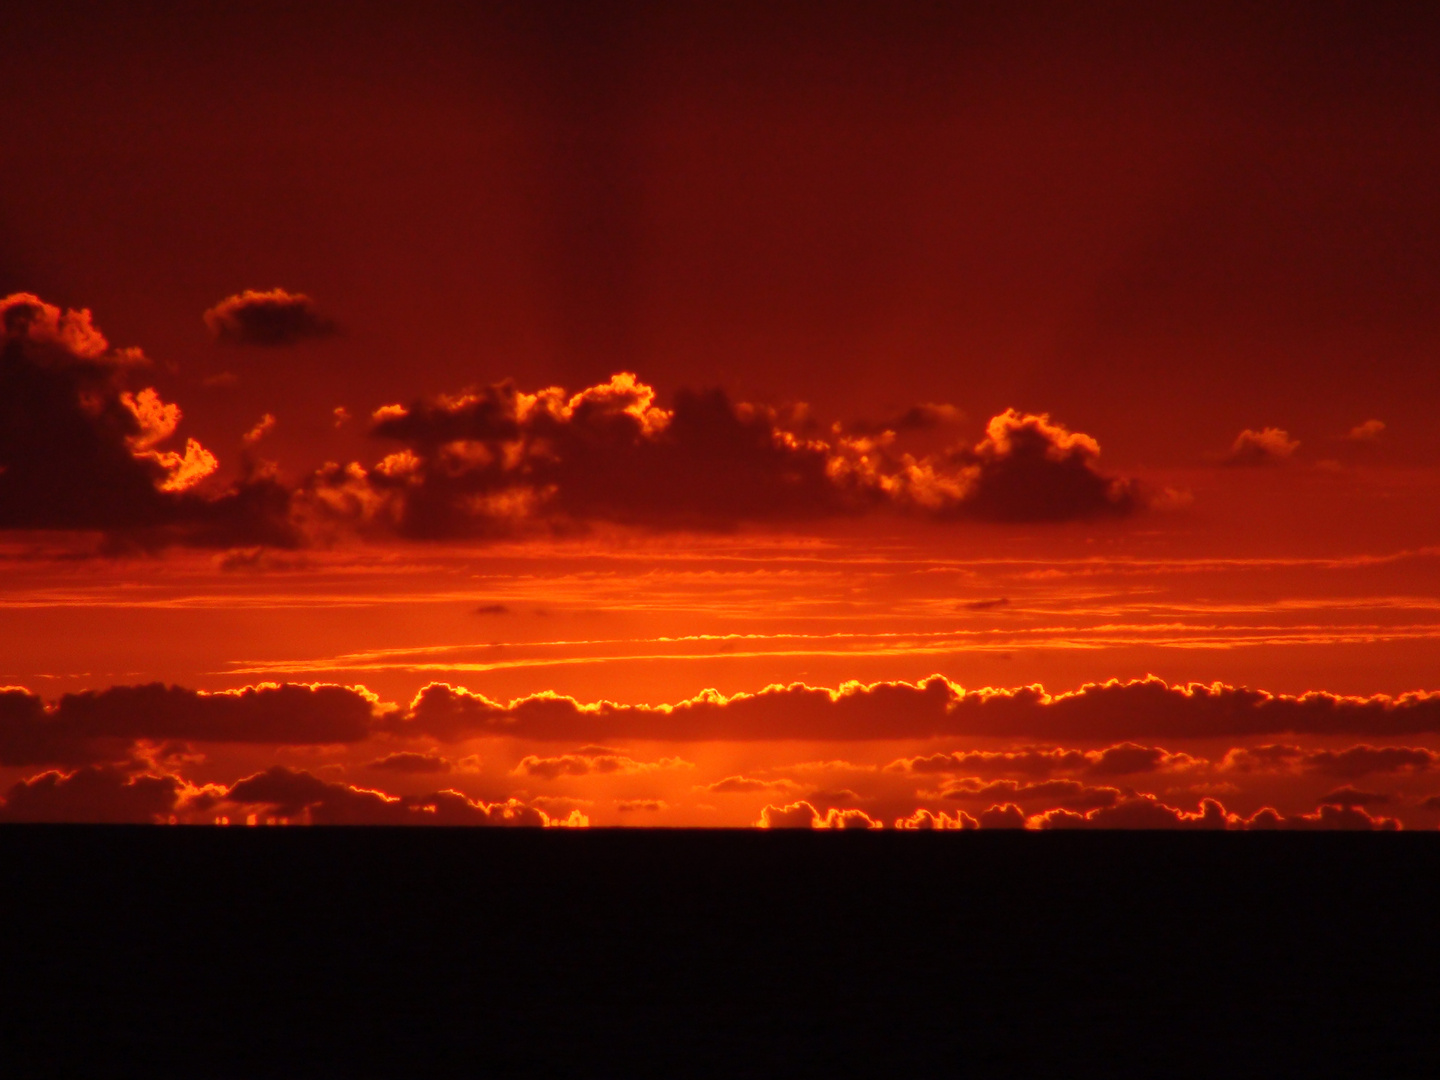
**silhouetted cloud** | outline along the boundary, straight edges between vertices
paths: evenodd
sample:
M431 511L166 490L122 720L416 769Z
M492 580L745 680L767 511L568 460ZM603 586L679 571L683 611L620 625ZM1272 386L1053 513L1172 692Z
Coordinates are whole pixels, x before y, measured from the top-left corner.
M274 766L264 772L238 781L225 793L227 802L243 807L263 807L277 815L302 818L314 824L385 825L542 826L555 823L542 811L517 800L492 804L473 801L457 791L441 791L422 796L404 797L320 779L307 771Z
M1360 790L1350 784L1322 795L1317 801L1316 806L1333 806L1345 808L1361 807L1366 809L1390 805L1396 801L1393 795L1381 792L1372 792Z
M204 322L216 339L231 344L273 347L294 344L303 340L327 337L337 333L335 324L323 316L309 296L277 288L269 291L246 290L223 300L204 313Z
M961 830L978 829L980 825L977 819L962 811L953 814L936 813L924 808L920 808L906 818L897 819L893 826L898 830L924 831L933 830Z
M272 684L211 693L157 684L117 687L64 695L48 709L37 695L14 688L0 691L0 765L74 764L125 760L137 740L161 740L284 745L318 745L360 742L373 730L376 699L361 690L331 685Z
M1113 787L1093 787L1074 780L1049 780L1032 783L1022 783L1012 780L1001 780L985 783L977 779L970 778L951 782L942 789L942 797L948 800L994 803L998 799L1016 803L1043 801L1050 806L1069 810L1082 811L1114 806L1121 802L1124 792Z
M160 776L132 772L111 766L89 766L68 774L50 771L14 784L6 793L0 811L0 821L29 822L119 824L151 824L165 821L176 809L187 786L174 776Z
M883 823L872 818L862 810L832 808L822 815L808 800L783 806L767 805L762 809L757 826L765 829L786 828L837 829L883 829Z
M1008 803L991 807L978 815L978 821L981 828L988 829L1024 829L1027 824L1027 817L1018 805Z
M499 733L541 740L669 739L674 741L803 739L829 741L956 736L1065 739L1112 739L1253 737L1279 733L1396 735L1440 731L1440 694L1421 692L1360 698L1317 692L1293 696L1219 684L1172 686L1157 678L1087 684L1074 691L1052 695L1037 686L969 691L936 674L919 682L847 683L835 691L799 683L728 696L711 691L669 706L587 704L549 691L503 703L445 683L431 683L419 693L406 714L385 721L388 731L444 740ZM1156 764L1184 765L1183 757L1156 760Z
M733 401L722 391L679 390L670 409L657 406L653 389L628 372L571 395L555 387L525 394L512 383L380 409L372 417L370 435L402 444L372 467L331 465L314 475L306 490L306 505L314 518L420 538L499 536L540 529L563 532L603 521L653 528L727 529L748 522L793 522L853 515L884 508L946 520L1047 522L1130 514L1145 504L1135 483L1102 475L1095 467L1100 447L1090 436L1069 432L1046 417L1008 411L991 420L981 443L918 459L895 450L889 437L837 432L827 440L787 428L785 414L766 406Z
M186 542L217 547L243 543L294 544L296 536L288 521L289 493L271 478L252 475L225 491L211 491L204 482L217 469L217 458L193 438L176 448L168 448L182 418L180 407L163 401L152 388L129 389L131 375L149 363L137 350L114 350L93 325L88 311L63 311L27 293L0 298L0 528L101 530L134 543Z
M1300 444L1291 438L1285 430L1273 427L1268 427L1258 431L1246 429L1238 435L1230 450L1222 460L1224 464L1232 466L1260 466L1280 464L1290 459Z
M1337 751L1329 750L1307 751L1297 745L1267 744L1260 746L1230 749L1218 764L1222 771L1241 772L1289 771L1313 773L1344 779L1355 779L1371 773L1416 773L1428 771L1440 763L1440 753L1419 747L1374 746L1363 744Z
M1085 751L1061 748L1021 747L1005 751L977 751L936 754L898 760L885 767L887 771L919 774L936 773L974 773L1044 777L1059 773L1116 776L1172 771L1200 766L1206 763L1183 753L1174 754L1161 748L1126 743L1099 750Z

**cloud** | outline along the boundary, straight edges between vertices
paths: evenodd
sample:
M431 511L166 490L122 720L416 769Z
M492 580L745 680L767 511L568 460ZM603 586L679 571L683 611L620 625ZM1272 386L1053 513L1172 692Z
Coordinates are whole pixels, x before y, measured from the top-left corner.
M937 814L921 807L908 817L897 819L893 827L898 830L963 830L978 829L980 825L977 819L962 811L952 815L943 813Z
M973 482L959 497L934 506L935 516L1015 523L1051 522L1128 515L1142 508L1145 502L1135 482L1106 476L1095 467L1101 448L1091 436L1070 432L1046 415L1022 414L1012 409L989 420L985 438L967 455L954 455L952 459ZM943 474L934 473L937 482L943 482ZM924 474L923 462L915 467Z
M801 801L783 806L768 805L763 808L756 826L763 829L796 828L825 829L881 829L884 825L861 810L832 808L823 815L808 801Z
M67 774L53 770L14 784L6 793L0 811L0 822L28 822L122 824L151 824L167 820L190 788L175 776L135 773L111 766L90 766Z
M974 772L1042 777L1060 773L1070 773L1100 776L1120 776L1171 771L1197 767L1205 763L1186 754L1173 754L1161 748L1125 743L1096 751L1083 751L1072 749L1023 747L1007 751L979 751L936 754L897 760L886 766L886 771L918 774Z
M495 804L473 801L461 793L448 790L415 797L405 797L323 780L307 771L274 766L264 772L238 781L225 794L226 801L244 808L262 807L277 815L323 825L403 825L544 826L560 823L543 811L514 799Z
M335 324L320 314L314 302L309 296L277 288L269 291L246 290L223 300L204 313L204 322L216 339L231 344L270 347L291 345L306 340L333 336L337 331Z
M387 719L385 728L398 734L451 741L493 733L543 740L667 739L677 741L798 739L832 741L959 736L1057 739L1116 739L1253 737L1279 733L1397 735L1440 731L1440 695L1422 691L1393 696L1350 697L1322 692L1286 695L1221 684L1170 685L1157 678L1087 684L1074 691L1052 695L1039 686L968 691L938 674L917 682L846 683L833 690L797 683L727 696L711 690L675 704L628 706L603 701L587 704L548 691L504 703L442 682L427 685L404 714ZM1177 765L1189 760L1177 755L1165 760Z
M88 311L63 311L30 294L14 294L0 300L0 528L101 530L117 537L218 546L257 541L282 546L296 542L287 520L289 494L270 478L249 477L221 492L204 483L219 466L214 455L193 438L174 444L182 413L178 406L163 401L153 388L130 389L131 376L149 363L137 350L114 350L93 325Z
M493 603L478 606L472 610L472 614L480 616L493 615L506 615L512 613L512 609L506 605L499 603Z
M1344 808L1369 808L1389 805L1395 802L1394 796L1386 793L1358 790L1350 784L1322 795L1317 801L1317 806L1334 806Z
M639 812L657 812L666 809L667 805L663 800L653 799L632 799L630 800L617 800L615 804L617 811L624 813Z
M575 777L591 775L634 774L664 769L693 768L692 764L677 757L665 758L655 762L642 762L623 755L602 752L589 754L580 753L551 757L527 756L521 760L514 770L517 775L526 775L552 780L562 777Z
M704 790L717 794L753 793L772 790L787 793L794 793L801 790L801 786L788 779L762 780L737 775L728 777L706 786Z
M1292 440L1285 430L1273 427L1268 427L1258 431L1247 429L1239 434L1227 455L1222 459L1222 463L1231 466L1261 466L1281 464L1289 460L1300 445L1298 441Z
M399 445L372 467L332 465L314 475L305 490L305 502L315 519L419 538L504 536L536 530L566 533L600 521L656 529L724 530L745 523L801 522L889 510L944 520L1048 522L1131 514L1146 502L1133 482L1100 474L1096 441L1038 416L1009 411L992 419L981 443L919 458L896 451L888 434L876 437L839 431L827 440L791 429L787 415L767 406L732 401L722 390L680 390L669 409L657 405L655 391L629 372L570 395L556 386L527 394L510 383L383 408L372 414L370 435Z
M1313 773L1341 779L1355 779L1373 773L1418 773L1428 771L1440 763L1440 754L1425 748L1359 745L1340 750L1305 751L1299 746L1270 744L1255 747L1230 749L1218 765L1221 771L1240 772L1265 772L1284 771Z
M976 600L963 603L957 606L962 610L981 611L997 609L1009 605L1009 599L1004 597Z
M986 829L1024 829L1027 825L1027 817L1018 805L1011 803L993 806L978 815L979 827Z
M453 766L448 759L440 755L409 752L397 752L369 763L366 767L372 770L405 774L441 774L450 772Z
M1011 780L1002 780L985 783L973 777L949 783L942 790L942 797L948 800L983 802L992 802L999 799L1019 803L1043 800L1050 806L1075 811L1082 811L1115 806L1122 801L1123 792L1115 787L1091 787L1074 780L1049 780L1026 784Z
M846 425L845 430L860 435L879 435L889 432L900 432L930 430L957 425L965 419L964 412L949 404L919 403L880 421L856 421Z
M1319 831L1395 831L1401 827L1397 819L1382 817L1373 817L1360 807L1344 807L1328 804L1319 807L1315 813L1286 816L1269 807L1263 808L1247 819L1237 822L1236 827L1254 831L1267 830Z
M1081 828L1138 830L1161 829L1211 829L1222 830L1232 826L1232 819L1220 803L1212 799L1202 799L1199 812L1191 813L1165 805L1150 795L1136 795L1082 815L1061 808L1038 815L1034 826L1043 829Z
M1315 813L1286 816L1267 806L1246 820L1229 812L1215 798L1202 799L1197 812L1188 812L1162 803L1152 795L1140 794L1082 815L1065 809L1051 810L1030 819L1029 827L1043 829L1118 829L1129 830L1174 829L1197 830L1269 830L1274 829L1312 831L1357 830L1393 830L1400 827L1395 819L1372 817L1361 808L1324 804Z
M276 420L273 414L265 413L247 433L242 436L242 443L247 447L252 447L258 444L276 425Z
M1347 440L1364 442L1373 441L1383 433L1387 426L1383 421L1376 419L1369 419L1349 430L1346 436Z
M159 684L120 686L65 695L47 707L38 696L17 688L0 689L0 765L76 764L125 760L136 741L182 741L285 745L321 745L360 742L373 731L378 700L364 690L333 685L265 684L233 691L207 692Z

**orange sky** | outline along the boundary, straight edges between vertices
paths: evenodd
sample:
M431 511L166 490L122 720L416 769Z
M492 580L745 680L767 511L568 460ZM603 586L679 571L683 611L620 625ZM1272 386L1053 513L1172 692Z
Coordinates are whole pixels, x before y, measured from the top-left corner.
M629 3L595 14L502 4L405 13L370 4L269 10L30 12L16 18L27 49L0 72L12 116L0 203L0 686L0 818L27 820L341 821L628 825L877 824L1435 828L1440 809L1440 685L1440 441L1436 437L1440 224L1431 195L1440 113L1433 20L1423 8L1134 6L1101 17L1058 4L997 8L741 5L713 11Z

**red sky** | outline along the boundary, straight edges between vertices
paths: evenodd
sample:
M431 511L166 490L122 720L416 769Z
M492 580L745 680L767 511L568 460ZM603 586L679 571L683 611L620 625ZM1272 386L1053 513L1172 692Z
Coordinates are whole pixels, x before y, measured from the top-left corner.
M667 825L896 821L1223 824L1356 825L1440 823L1440 705L1431 704L1440 622L1439 217L1440 35L1423 5L798 5L318 5L52 5L10 16L0 88L11 107L0 163L0 561L0 816L27 819L542 821Z

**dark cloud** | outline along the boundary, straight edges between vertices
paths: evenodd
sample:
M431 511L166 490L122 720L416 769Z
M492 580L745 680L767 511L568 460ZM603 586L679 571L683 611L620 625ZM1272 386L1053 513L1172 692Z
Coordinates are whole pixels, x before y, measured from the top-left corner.
M117 824L150 824L167 821L179 803L186 786L175 777L134 773L111 766L90 766L71 773L47 772L15 784L6 792L0 811L0 822L29 822Z
M1004 597L989 599L983 599L966 602L959 605L959 609L977 611L991 610L1010 605L1009 599Z
M1191 813L1165 805L1150 795L1136 795L1082 815L1063 809L1053 810L1039 816L1037 824L1040 829L1078 828L1139 830L1154 829L1207 829L1222 830L1233 826L1233 819L1218 801L1211 799L1203 799L1198 812Z
M1054 522L1131 514L1144 506L1143 498L1135 482L1103 475L1096 467L1101 448L1089 435L1069 432L1045 415L1024 415L1012 409L989 420L986 436L969 454L953 454L950 462L973 481L961 497L933 507L936 516L1014 523Z
M511 614L512 610L508 606L498 603L492 603L478 606L472 610L472 614L481 616L492 615L502 615Z
M881 829L884 825L861 810L832 808L822 815L809 801L800 801L786 806L766 805L761 812L758 827L767 829L782 828L841 829Z
M1059 773L1087 774L1097 776L1118 776L1169 771L1197 766L1205 763L1186 754L1173 754L1159 747L1147 747L1132 743L1126 743L1101 750L1083 751L1074 749L1025 747L1007 751L976 751L929 755L895 761L886 767L887 771L918 774L935 773L973 773L1044 777Z
M967 830L980 828L980 824L974 817L962 811L952 815L944 813L936 813L921 807L908 817L895 820L894 827L898 830L930 831L935 830Z
M1247 429L1239 434L1228 453L1222 459L1223 464L1238 467L1278 465L1288 461L1300 445L1298 441L1292 440L1287 432L1280 428L1268 427L1258 431Z
M65 695L47 709L39 697L14 688L0 692L0 765L73 764L124 760L136 741L180 741L289 745L317 745L359 742L371 734L376 701L359 690L333 685L268 685L211 693L158 684L125 686Z
M204 322L217 340L232 344L271 347L290 345L306 340L327 337L338 332L335 324L323 316L309 296L277 288L269 291L247 290L227 298L204 313Z
M1026 827L1027 819L1020 807L1012 803L1008 803L991 807L977 815L980 827L986 829L1022 829Z
M1170 685L1157 678L1088 684L1073 692L1049 695L1039 686L969 692L937 674L919 682L852 683L834 691L798 683L728 696L711 692L668 706L633 706L602 702L586 705L568 697L547 692L504 703L440 682L424 687L405 715L388 720L389 731L449 741L487 734L505 734L543 740L667 739L672 740L853 740L958 736L1057 739L1105 739L1253 737L1280 733L1398 735L1440 731L1440 694L1422 692L1361 698L1314 692L1293 696L1218 684ZM1177 765L1190 760L1176 755L1164 760Z
M1321 806L1312 814L1284 815L1267 806L1247 819L1237 822L1237 827L1255 831L1268 830L1317 831L1396 831L1401 825L1395 818L1373 817L1362 808L1328 804Z
M551 823L545 812L515 800L492 804L473 801L457 791L443 791L415 797L403 797L323 780L306 771L274 766L266 771L236 782L224 796L228 802L243 807L262 807L275 814L323 825L407 825L542 826Z
M369 763L366 767L372 770L405 774L441 774L450 772L452 768L451 762L441 755L410 752L397 752Z
M617 811L624 813L639 812L656 812L666 809L667 804L663 800L649 799L632 799L630 800L620 800L615 803Z
M1075 780L1049 780L1026 784L1011 780L1002 780L986 783L973 778L948 783L942 791L942 797L948 800L992 803L996 800L1019 803L1042 801L1049 806L1075 811L1083 811L1115 806L1121 801L1124 793L1115 787L1092 787Z
M1395 802L1394 796L1386 793L1358 790L1350 784L1322 795L1317 801L1317 806L1334 806L1344 808L1370 808L1390 805Z
M556 387L525 394L509 382L474 391L383 408L373 415L370 434L402 445L371 468L333 465L315 475L306 489L306 504L314 517L419 538L498 536L539 529L563 532L601 521L663 529L726 529L748 522L794 522L859 514L882 508L944 520L1047 522L1130 514L1145 502L1133 483L1097 472L1098 443L1042 417L1009 411L991 420L981 443L918 459L894 449L890 438L836 432L826 440L787 426L786 414L765 406L732 401L722 390L679 390L670 409L657 406L654 390L627 372L570 396Z
M626 756L610 753L578 753L552 757L527 756L520 761L515 770L516 775L527 775L549 780L565 777L575 777L591 775L632 774L663 769L691 767L689 763L677 758L665 758L655 762L641 762Z
M137 350L115 350L91 323L89 311L63 312L26 293L0 299L0 502L0 528L100 530L112 534L117 545L184 542L218 547L244 543L294 544L297 537L288 522L289 493L270 477L249 476L227 490L214 490L207 480L217 467L217 458L194 439L175 444L175 433L183 415L178 406L163 401L152 388L129 389L130 377L149 363Z
M920 403L879 421L856 421L846 425L846 430L855 434L872 436L892 432L925 431L957 425L964 420L963 412L950 404Z
M1268 744L1260 746L1230 749L1218 765L1222 771L1241 772L1286 771L1303 772L1351 780L1373 773L1416 773L1428 771L1440 763L1440 754L1425 748L1359 745L1336 751L1330 750L1308 751L1293 745Z

